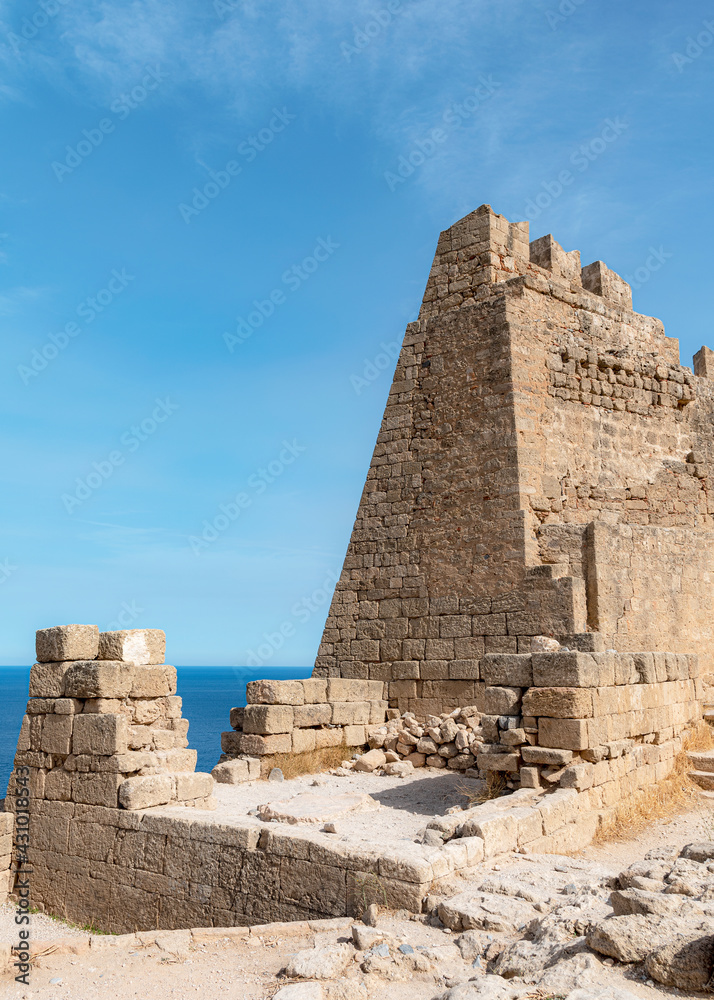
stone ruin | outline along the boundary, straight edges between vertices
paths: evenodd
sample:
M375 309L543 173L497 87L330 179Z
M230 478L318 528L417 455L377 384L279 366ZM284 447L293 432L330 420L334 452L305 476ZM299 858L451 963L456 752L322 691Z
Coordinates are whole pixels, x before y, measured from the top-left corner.
M246 707L233 709L214 776L195 774L195 753L188 750L174 668L164 665L163 633L151 629L99 634L95 626L68 626L40 631L15 764L31 771L32 860L35 902L56 914L118 930L240 924L344 915L354 903L354 885L375 877L388 904L418 911L433 882L504 851L553 853L584 847L618 803L668 776L689 728L708 712L713 666L712 572L714 496L709 498L709 466L714 456L714 353L702 347L691 370L679 364L678 347L657 320L634 313L628 284L599 261L582 268L578 251L566 252L548 235L528 244L528 223L513 224L484 205L441 234L419 318L408 326L340 580L336 588L311 679L249 683ZM313 772L345 758L337 773L377 769L408 778L415 769L458 771L483 782L496 772L509 794L466 811L434 818L416 843L366 848L332 841L325 831L306 831L211 807L226 785L248 786L280 765ZM714 786L714 761L699 753L695 764L701 785ZM0 852L8 864L13 816L7 811Z

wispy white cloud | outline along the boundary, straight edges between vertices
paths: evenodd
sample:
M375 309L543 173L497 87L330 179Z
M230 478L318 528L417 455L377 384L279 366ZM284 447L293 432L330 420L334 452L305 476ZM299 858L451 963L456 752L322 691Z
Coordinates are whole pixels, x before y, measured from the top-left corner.
M38 287L19 286L4 290L0 295L0 316L10 316L19 313L30 302L39 300L51 290L46 287ZM5 255L0 252L0 261L4 261ZM5 234L0 234L0 241Z

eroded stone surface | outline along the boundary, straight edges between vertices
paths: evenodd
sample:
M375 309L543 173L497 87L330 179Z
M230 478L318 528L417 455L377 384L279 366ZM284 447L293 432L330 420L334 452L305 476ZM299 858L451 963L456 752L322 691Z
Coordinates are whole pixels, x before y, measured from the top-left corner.
M370 795L349 793L334 795L305 792L287 800L262 804L258 808L259 817L265 821L274 821L292 824L317 824L339 819L349 814L367 812L379 809L379 804Z

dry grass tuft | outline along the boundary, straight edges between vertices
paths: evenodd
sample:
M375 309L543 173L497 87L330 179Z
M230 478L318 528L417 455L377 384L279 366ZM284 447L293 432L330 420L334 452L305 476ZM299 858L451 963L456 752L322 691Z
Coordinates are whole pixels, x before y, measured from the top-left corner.
M506 778L502 772L492 771L488 771L483 784L478 790L469 789L465 785L458 788L459 793L464 795L468 801L468 807L479 805L489 800L497 798L504 794L506 787Z
M267 778L271 769L275 767L282 769L285 779L292 778L307 774L316 774L330 769L339 766L343 760L349 760L355 752L363 752L363 747L349 747L344 746L330 747L298 754L277 754L261 758L261 777Z
M635 837L655 820L668 820L695 807L700 789L687 775L693 767L687 758L687 751L714 749L714 736L709 725L702 721L686 735L683 749L675 758L673 770L664 780L655 785L641 790L627 799L620 802L602 822L594 838L594 843L601 843L612 840L627 840Z

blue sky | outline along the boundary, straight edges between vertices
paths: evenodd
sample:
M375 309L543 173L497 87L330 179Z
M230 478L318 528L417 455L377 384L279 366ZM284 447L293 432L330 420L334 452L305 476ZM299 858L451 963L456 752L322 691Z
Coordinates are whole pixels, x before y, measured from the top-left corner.
M562 245L636 279L635 308L660 317L681 342L683 363L712 336L710 299L714 69L714 11L711 4L556 0L374 0L291 2L273 0L86 2L0 3L0 92L3 152L0 168L0 285L2 438L0 548L0 663L25 663L32 657L34 629L64 622L166 629L170 661L182 664L310 664L314 658L335 577L341 566L405 324L416 317L439 231L484 202L513 221L531 215L531 238L551 232Z

